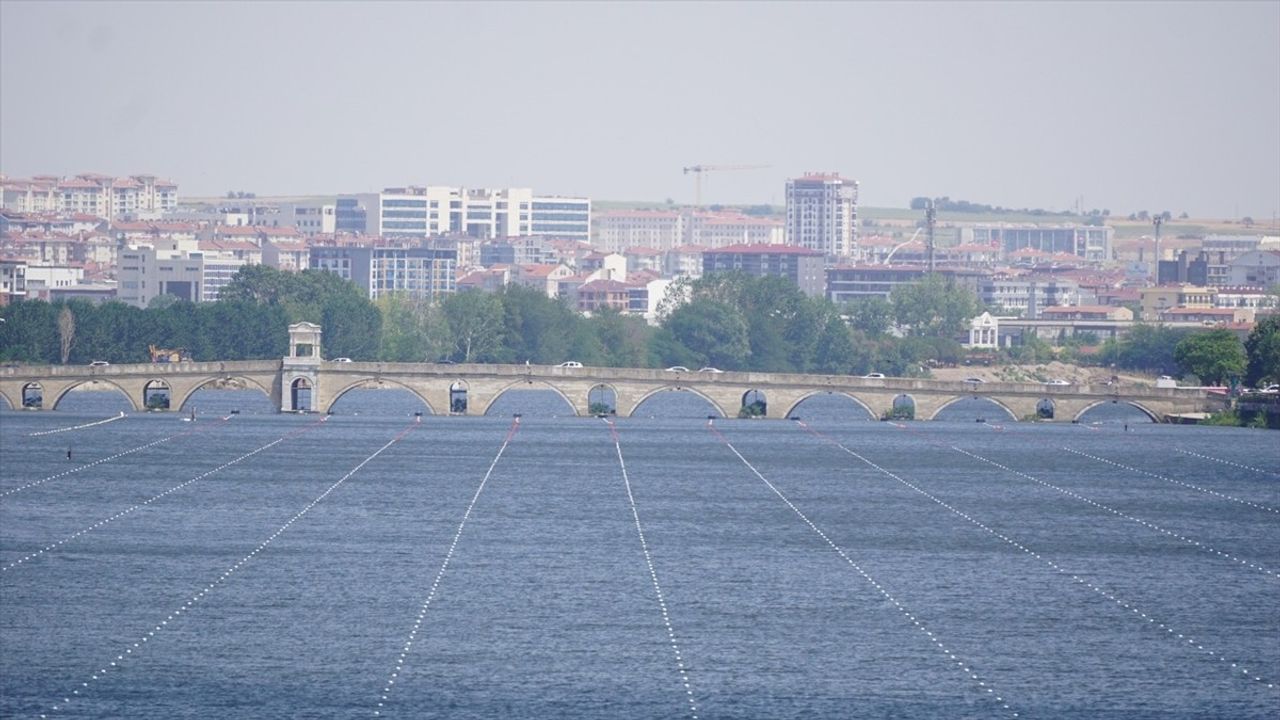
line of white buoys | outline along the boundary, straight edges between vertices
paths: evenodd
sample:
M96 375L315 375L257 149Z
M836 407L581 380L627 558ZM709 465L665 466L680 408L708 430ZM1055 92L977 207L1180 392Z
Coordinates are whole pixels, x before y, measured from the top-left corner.
M184 603L111 660L59 702L51 706L51 712L58 712L90 687L90 683L100 680L113 670L117 669L130 657L141 652L151 638L191 610L193 606L226 581L238 570L266 549L271 543L362 468L408 434L416 426L410 425L353 468L311 501L246 555L228 568L219 576L196 593ZM47 714L41 714L39 718L47 718Z
M317 422L292 432L223 464L194 477L115 514L97 521L58 541L48 545L9 564L0 568L0 572L8 571L104 526L185 488L196 482L241 462L298 435L309 431L327 420L329 416L324 416Z
M952 450L1002 469L1090 505L1096 508L1183 542L1210 554L1219 556L1227 560L1263 573L1274 579L1280 579L1274 571L1251 561L1217 549L1205 543L1167 529L1149 521L1124 512L1098 502L1075 491L1058 486L1012 468L996 461L980 456L958 447L951 446Z
M420 606L419 610L397 659L396 663L383 688L373 714L379 717L388 700L390 693L403 669L407 657L415 641L428 610L437 593L439 585L450 563L466 524L479 498L498 463L520 426L520 418L516 416L506 436L466 508L444 557L443 561L436 574L428 592Z
M675 634L663 593L643 530L620 445L620 441L615 424L610 419L608 423L616 451L629 503L638 537L668 636L682 684L684 686L692 720L698 720L698 709L679 645Z
M836 543L772 483L759 472L709 420L706 427L715 435L776 495L814 532L824 541L850 566L882 596L886 599L917 629L923 633L937 648L985 693L1014 717L1020 716L995 690L991 683L981 679L968 662L958 656L948 648L941 641L918 617L848 555L846 551Z
M1220 463L1265 475L1280 477L1280 472L1265 470L1241 463L1223 459L1180 448L1175 450L1180 453L1193 456L1202 459Z
M1214 490L1145 470L1137 468L1067 447L1062 447L1066 451L1119 468L1158 479L1227 500L1245 505L1260 510L1280 514L1280 509L1271 507L1225 494Z
M125 418L126 414L121 410L118 415L101 420L84 424L36 432L28 433L27 437L36 437L90 428L108 423Z
M206 425L199 428L190 430L165 437L137 447L129 449L45 478L14 488L0 492L0 500L15 493L29 489L43 484L114 460L152 447L174 439L187 436L211 427ZM227 422L231 416L220 418L218 425Z
M1184 641L1190 646L1223 663L1228 663L1233 670L1239 670L1246 678L1263 683L1270 689L1276 689L1276 684L1261 677L1227 658L1225 654L1207 647L1195 638L1182 633L1139 607L1135 603L1119 597L1106 588L1064 568L1054 561L1016 540L989 526L856 452L801 423L802 427L818 437L837 446L848 454L904 485L1022 552L1044 563L1058 573L1114 603L1141 621L1178 640Z

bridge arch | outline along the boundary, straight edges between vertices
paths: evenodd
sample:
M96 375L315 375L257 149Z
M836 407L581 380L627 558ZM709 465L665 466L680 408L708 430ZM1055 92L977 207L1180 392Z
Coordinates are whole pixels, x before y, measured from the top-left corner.
M94 382L101 382L111 386L125 396L134 412L144 409L138 401L138 398L133 397L128 391L119 384L103 377L94 377L74 382L64 387L56 395L52 403L45 403L52 410L56 410L58 406L67 395L71 391L80 386Z
M1154 423L1158 423L1162 421L1160 415L1145 407L1140 403L1132 400L1118 399L1099 400L1089 404L1076 413L1072 420L1074 422L1079 421L1089 410L1103 405L1112 404L1127 404L1137 409L1149 418Z
M1012 420L1017 421L1021 419L1017 415L1008 405L996 397L981 395L977 396L969 395L963 395L950 398L945 401L934 410L930 415L928 420L933 421L944 410L948 407L958 402L976 397L986 401L996 406L1007 413Z
M424 404L434 416L438 412L423 395L408 385L398 381L381 377L369 376L352 381L330 396L324 408L315 408L320 412L329 413L340 398L348 392L361 387L372 381L381 384L390 384L407 390L424 403Z
M799 397L780 417L785 418L791 417L802 403L810 398L829 395L837 395L842 396L851 400L865 411L871 419L875 420L879 419L873 409L858 397L850 393L841 391L829 390L814 390Z
M587 400L589 412L596 413L601 410L605 410L604 414L617 414L618 394L616 387L609 383L602 382L594 385L588 390Z
M276 406L276 410L280 409L277 404L272 402L272 393L270 388L265 387L259 382L249 377L241 375L220 375L206 378L191 387L182 395L178 402L170 406L182 410L190 398L198 391L211 383L228 380L241 380L248 386L252 386L265 394L269 402Z
M160 378L154 378L143 383L141 403L144 408L150 410L170 410L172 399L172 388L168 381Z
M486 415L493 405L507 392L513 390L535 390L544 389L552 391L567 403L577 417L585 414L582 408L576 403L562 390L554 384L548 381L526 378L521 378L505 385L491 395L485 403L479 414Z
M688 392L706 401L722 417L729 417L720 403L710 396L694 387L683 385L665 385L647 390L631 404L626 416L632 416L639 407L649 399L665 392Z

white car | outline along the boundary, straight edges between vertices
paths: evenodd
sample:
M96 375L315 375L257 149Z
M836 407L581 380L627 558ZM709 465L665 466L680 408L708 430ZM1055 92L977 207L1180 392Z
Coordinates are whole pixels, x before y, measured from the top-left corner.
M864 379L885 379L886 376L882 373L877 372L873 372L860 376Z
M348 363L352 362L351 358L345 357L339 357L334 359L334 362L343 363Z
M109 362L101 360L95 360L90 363L90 367L98 367L109 366Z
M1271 384L1261 389L1260 392L1267 394L1280 394L1280 384Z
M583 368L583 364L577 361L566 361L561 363L556 367L567 368Z
M689 372L689 368L682 366L674 366L666 368L666 372Z
M725 372L714 367L709 366L700 368L698 372L709 373L720 373Z
M1045 385L1060 386L1068 386L1072 383L1064 379L1057 378L1046 381Z

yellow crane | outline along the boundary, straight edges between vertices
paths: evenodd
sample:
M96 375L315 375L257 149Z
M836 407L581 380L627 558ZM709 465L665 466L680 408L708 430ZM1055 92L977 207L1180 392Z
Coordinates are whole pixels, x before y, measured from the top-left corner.
M687 175L691 173L695 174L696 179L695 190L695 207L701 207L702 203L702 178L704 173L710 172L764 169L771 167L770 165L749 165L740 164L736 165L699 165L687 166L683 168L683 173Z

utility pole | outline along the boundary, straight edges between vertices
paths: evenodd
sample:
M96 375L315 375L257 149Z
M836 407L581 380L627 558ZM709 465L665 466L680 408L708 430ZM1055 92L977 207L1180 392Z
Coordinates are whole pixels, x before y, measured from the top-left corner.
M1153 285L1159 285L1160 240L1160 235L1163 218L1161 214L1154 214L1152 220L1154 227L1154 256L1153 265L1154 269L1153 276Z
M936 210L933 200L928 200L926 207L926 229L927 231L926 240L927 273L931 275L935 272L935 240Z

